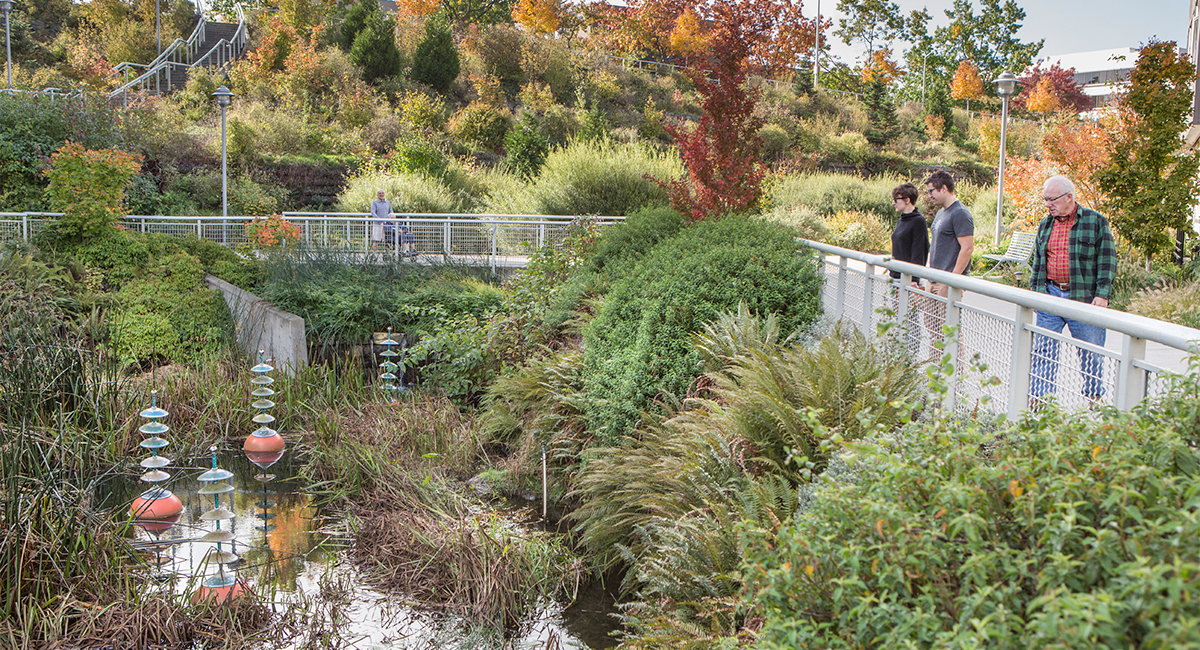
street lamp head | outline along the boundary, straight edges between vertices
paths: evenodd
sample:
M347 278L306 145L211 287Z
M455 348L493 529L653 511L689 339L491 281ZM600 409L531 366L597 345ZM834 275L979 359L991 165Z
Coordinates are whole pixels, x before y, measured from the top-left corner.
M14 5L13 0L0 0L0 11L7 15L13 9Z
M231 99L234 95L226 86L222 85L211 95L216 99L217 104L223 108L229 106ZM5 0L0 0L0 2L7 1Z
M1018 78L1011 72L1005 70L994 82L996 85L996 91L999 96L1003 98L1011 97L1016 94L1019 84Z

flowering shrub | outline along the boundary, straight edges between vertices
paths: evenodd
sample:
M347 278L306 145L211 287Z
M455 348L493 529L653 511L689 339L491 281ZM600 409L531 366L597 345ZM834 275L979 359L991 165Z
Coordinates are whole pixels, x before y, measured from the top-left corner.
M257 217L245 224L246 239L257 248L275 248L286 249L298 242L301 236L301 227L288 221L278 214L274 214L264 217Z

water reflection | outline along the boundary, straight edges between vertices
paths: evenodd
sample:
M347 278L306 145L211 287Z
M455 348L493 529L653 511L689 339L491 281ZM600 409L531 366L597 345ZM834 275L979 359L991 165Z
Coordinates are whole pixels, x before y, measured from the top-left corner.
M247 587L280 603L305 603L318 608L322 600L334 599L341 619L335 633L358 649L482 648L487 647L544 648L549 639L556 638L562 648L607 648L616 644L608 635L615 627L613 598L598 586L581 593L577 603L568 608L557 602L546 602L526 629L515 638L496 631L468 630L458 622L423 612L401 598L377 591L363 584L356 569L339 555L351 545L340 521L322 517L298 483L294 456L289 452L266 470L254 464L238 449L222 449L217 452L218 464L235 475L229 479L236 491L221 495L221 505L235 512L235 518L221 522L221 529L232 533L231 550L242 558L232 567ZM197 584L193 576L216 572L203 564L215 545L200 540L215 527L199 518L214 505L212 496L199 493L206 483L197 480L212 464L204 457L187 466L173 466L170 488L185 504L177 524L159 532L132 525L128 531L135 544L148 552L160 551L158 558L149 558L164 583L173 581L178 591L194 590ZM109 494L101 496L109 508L133 501L140 486L134 478L111 485ZM266 473L274 476L268 481L257 480Z

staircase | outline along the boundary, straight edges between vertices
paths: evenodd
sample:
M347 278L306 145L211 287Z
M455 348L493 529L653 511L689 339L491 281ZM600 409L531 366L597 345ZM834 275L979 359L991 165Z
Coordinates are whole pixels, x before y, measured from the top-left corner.
M218 67L217 58L213 50L221 41L232 42L238 28L237 23L222 23L209 21L205 24L205 37L196 48L197 55L193 64L208 67ZM164 95L185 87L190 69L181 66L172 66L169 73L170 81Z
M203 0L194 0L201 13L195 30L187 40L177 39L148 65L121 63L113 69L119 87L108 95L114 101L127 102L130 91L154 94L167 94L186 86L189 70L196 65L212 68L222 68L243 55L248 44L247 24L243 7L239 2L233 5L237 23L214 22L206 20ZM136 73L136 78L130 79Z

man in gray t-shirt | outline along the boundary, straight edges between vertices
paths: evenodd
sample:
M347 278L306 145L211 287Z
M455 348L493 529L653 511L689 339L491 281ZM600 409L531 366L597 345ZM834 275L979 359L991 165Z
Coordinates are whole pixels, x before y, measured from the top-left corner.
M954 180L946 171L933 172L925 182L927 195L932 203L940 208L931 224L931 248L929 260L929 267L957 274L964 274L968 272L974 247L974 227L972 215L956 198ZM930 292L943 297L948 296L948 286L936 282L931 284Z

